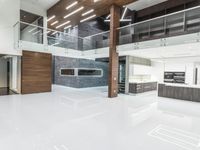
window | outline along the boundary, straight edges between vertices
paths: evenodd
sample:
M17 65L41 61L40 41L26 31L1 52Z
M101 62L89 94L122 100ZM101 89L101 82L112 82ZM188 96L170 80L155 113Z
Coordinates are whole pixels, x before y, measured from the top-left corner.
M101 77L103 75L103 71L100 69L78 69L78 76L90 76Z
M61 75L64 76L74 76L75 74L75 70L73 69L61 69Z
M60 75L63 76L72 76L87 77L102 77L103 75L103 70L101 69L97 69L93 68L95 69L91 68L93 69L87 68L78 68L68 69L64 68L66 69L61 69L60 71Z

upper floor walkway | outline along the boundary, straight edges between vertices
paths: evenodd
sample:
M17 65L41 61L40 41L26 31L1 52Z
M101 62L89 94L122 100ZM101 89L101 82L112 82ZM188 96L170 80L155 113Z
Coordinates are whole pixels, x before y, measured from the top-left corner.
M119 34L119 38L118 51L142 49L175 45L200 42L200 6L199 6L170 14L163 16L140 22L119 28L118 27ZM67 33L49 29L34 25L23 22L19 22L14 25L15 36L15 49L27 49L31 47L33 49L50 50L60 49L58 53L64 50L63 53L68 53L73 52L72 55L80 53L82 55L86 54L92 50L96 53L96 52L102 50L100 49L108 50L109 44L109 31L86 37L79 37L72 34Z

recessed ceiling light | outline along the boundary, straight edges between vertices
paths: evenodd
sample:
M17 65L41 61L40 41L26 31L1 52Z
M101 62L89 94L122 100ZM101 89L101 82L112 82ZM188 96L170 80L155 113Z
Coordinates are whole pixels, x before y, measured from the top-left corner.
M84 9L83 5L82 7L79 8L65 16L63 17L66 18L67 18L72 15Z
M65 26L65 25L70 23L72 21L68 21L64 23L63 23L56 27L56 29L61 28L59 27Z
M93 18L97 16L95 15L91 15L93 16L90 16L87 18L81 20L80 22L84 22Z
M56 21L52 23L51 26L52 26L58 23L58 21Z
M70 26L67 26L63 29L67 29L72 27L72 25L68 25Z
M95 9L92 9L82 14L82 16L85 16L95 11L93 10Z
M76 1L65 8L67 9L67 10L78 4L78 1Z
M56 16L54 14L53 16L47 19L47 22L55 18Z

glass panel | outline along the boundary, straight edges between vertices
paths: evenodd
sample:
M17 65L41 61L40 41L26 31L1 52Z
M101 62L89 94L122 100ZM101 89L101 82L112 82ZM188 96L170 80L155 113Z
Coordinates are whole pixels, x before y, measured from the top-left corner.
M74 69L61 69L61 75L67 76L71 76L75 75L75 73Z
M36 43L43 44L43 28L37 26L31 25L24 23L20 23L20 40L25 41L32 42Z
M119 45L131 43L134 42L132 40L132 36L134 32L133 29L133 27L132 26L128 26L128 27L123 28L119 30L119 36L120 34L119 39Z
M176 34L180 33L184 31L184 13L179 13L181 14L177 14L170 16L169 15L166 19L166 28L167 26L166 30L166 33L170 35L172 34Z
M82 39L78 37L70 35L67 33L60 32L53 30L47 29L49 30L48 33L47 37L48 39L48 45L53 46L64 48L76 50L82 50Z
M199 16L200 12L200 8L196 8L198 9L191 10L187 12L186 13L186 27L187 31L194 31L192 32L196 31L200 31L200 14Z
M157 19L150 22L150 34L152 38L157 37L161 37L165 35L165 19L163 18L159 19Z
M83 50L89 50L101 48L108 47L109 43L109 32L104 32L104 33L91 36L85 37L83 40Z
M102 76L102 70L98 69L78 69L78 76Z
M150 35L150 22L147 22L143 23L135 25L134 31L135 35L134 37L134 41L138 41L141 40L139 41L143 40L148 39Z

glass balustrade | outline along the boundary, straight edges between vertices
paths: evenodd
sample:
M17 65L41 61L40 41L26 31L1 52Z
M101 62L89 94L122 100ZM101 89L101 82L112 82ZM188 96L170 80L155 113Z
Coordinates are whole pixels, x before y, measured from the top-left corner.
M109 46L109 36L110 32L108 31L109 32L105 32L98 34L97 34L90 36L84 38L83 41L83 50L90 50L95 49L104 48Z
M170 45L174 45L188 43L194 43L200 41L200 6L192 8L182 11L155 18L145 21L140 22L119 28L118 30L119 34L119 48L124 46L122 45L132 44L131 48L134 49L150 48ZM19 41L25 41L40 44L68 49L83 51L98 49L109 47L109 31L82 38L68 33L43 28L35 25L22 22L20 22L14 25L15 37L15 47L19 47Z
M133 24L123 27L119 28L119 45L134 43L140 44L141 42L153 40L157 39L161 39L159 44L157 45L170 45L170 43L174 43L178 44L182 43L187 42L189 38L194 41L198 41L198 35L200 31L200 6L192 8L186 10L170 14L152 19L145 21ZM179 39L182 37L178 37L179 41L176 37L174 42L171 41L170 36L171 37L173 37L183 35L191 34L194 33L192 36L181 36L185 38L186 39Z

